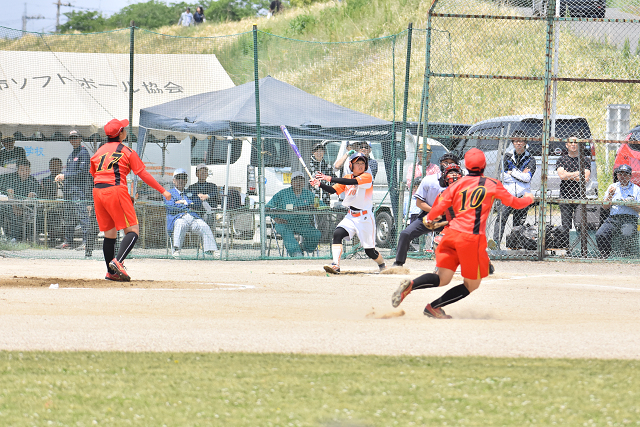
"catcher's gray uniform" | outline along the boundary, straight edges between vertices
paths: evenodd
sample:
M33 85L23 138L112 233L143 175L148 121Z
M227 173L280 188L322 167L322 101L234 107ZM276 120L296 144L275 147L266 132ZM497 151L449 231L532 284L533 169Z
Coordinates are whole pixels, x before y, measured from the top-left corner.
M432 231L425 227L421 219L427 213L423 211L419 217L405 228L401 233L398 242L395 265L403 266L406 260L410 242L415 238ZM428 175L422 179L419 187L413 197L417 199L421 200L431 206L435 203L436 199L444 188L440 186L439 178L439 174Z

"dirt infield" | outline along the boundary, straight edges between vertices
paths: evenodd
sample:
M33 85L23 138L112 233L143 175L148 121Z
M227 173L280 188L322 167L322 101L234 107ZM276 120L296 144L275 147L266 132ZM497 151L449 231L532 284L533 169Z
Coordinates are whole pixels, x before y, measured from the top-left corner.
M190 351L205 352L218 351L403 355L463 355L640 359L640 265L533 262L496 262L497 273L485 281L477 292L446 309L455 319L446 321L429 319L422 314L424 305L442 294L442 289L414 291L397 310L391 307L390 296L402 279L433 270L433 261L411 261L397 274L375 274L376 266L368 260L346 260L341 267L348 273L332 277L321 270L324 261L311 259L302 261L209 262L165 260L128 260L127 267L134 280L128 284L103 280L105 268L102 262L81 260L36 260L0 258L0 350Z

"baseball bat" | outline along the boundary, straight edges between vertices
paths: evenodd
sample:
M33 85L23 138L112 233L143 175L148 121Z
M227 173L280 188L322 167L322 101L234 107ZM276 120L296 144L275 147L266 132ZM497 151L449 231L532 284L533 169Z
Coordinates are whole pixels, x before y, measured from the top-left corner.
M288 131L288 130L285 125L281 125L280 127L285 137L297 156L300 162L304 168L310 178L311 179L315 179L314 178L308 169L305 162L302 157L296 144L291 136Z

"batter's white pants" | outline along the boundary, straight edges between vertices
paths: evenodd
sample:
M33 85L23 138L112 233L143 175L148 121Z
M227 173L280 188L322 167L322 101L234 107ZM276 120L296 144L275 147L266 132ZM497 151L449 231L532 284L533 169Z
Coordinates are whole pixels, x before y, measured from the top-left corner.
M186 214L176 220L174 224L173 237L174 246L181 248L187 232L194 232L200 235L203 239L203 243L204 251L216 251L218 250L212 231L206 222L201 219L197 219L189 214Z

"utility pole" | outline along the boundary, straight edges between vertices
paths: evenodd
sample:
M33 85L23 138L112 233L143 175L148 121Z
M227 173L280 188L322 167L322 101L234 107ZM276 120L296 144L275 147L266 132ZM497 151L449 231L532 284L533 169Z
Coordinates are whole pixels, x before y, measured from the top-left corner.
M61 0L59 0L55 3L52 3L57 6L56 19L56 32L59 32L59 25L60 11L60 7L63 6L69 7L73 7L73 5L69 3L62 3Z
M22 17L22 31L25 32L27 28L27 22L28 20L39 19L45 19L45 17L41 15L29 16L27 16L27 5L25 2L24 7L24 13Z

